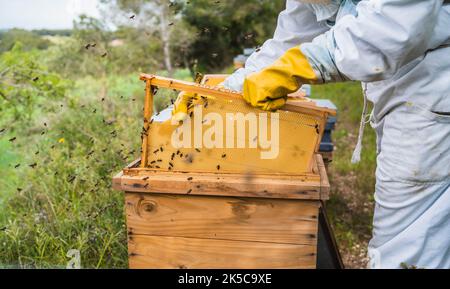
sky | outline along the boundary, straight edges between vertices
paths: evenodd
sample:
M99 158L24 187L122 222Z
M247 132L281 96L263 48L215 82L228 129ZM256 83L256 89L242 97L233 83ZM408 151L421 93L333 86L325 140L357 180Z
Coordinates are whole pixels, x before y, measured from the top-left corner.
M98 17L99 13L97 9L98 0L0 0L0 29L20 28L25 29L63 29L72 28L74 19L81 14L86 14L94 17Z

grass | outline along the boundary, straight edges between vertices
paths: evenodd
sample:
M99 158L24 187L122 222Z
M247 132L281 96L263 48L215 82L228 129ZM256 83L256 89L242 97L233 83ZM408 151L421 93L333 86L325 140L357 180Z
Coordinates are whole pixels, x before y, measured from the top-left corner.
M23 123L21 131L7 131L0 134L0 245L0 267L39 268L65 267L69 259L67 252L73 248L81 252L81 265L85 268L127 268L126 234L123 193L111 190L111 177L127 164L139 156L140 144L139 136L142 124L143 84L137 80L136 75L125 76L112 76L104 80L86 77L78 80L65 100L54 104L59 109L51 114L39 116L30 123ZM330 99L339 107L339 116L334 138L337 147L330 170L332 193L328 206L338 241L348 267L361 267L365 265L365 247L371 231L370 225L372 216L375 158L374 135L368 128L365 140L362 161L359 165L350 165L351 154L356 138L362 104L361 88L357 83L318 86L313 88L313 97ZM170 95L159 92L156 102L157 111L168 104ZM190 74L186 71L177 71L175 78L188 79ZM14 136L18 136L15 142L7 141Z
M329 176L331 184L331 197L327 204L327 208L346 267L353 268L359 268L366 267L368 261L366 255L367 243L371 236L374 201L373 196L375 182L374 175L376 164L376 137L372 128L366 127L363 143L363 150L360 164L350 164L351 156L356 143L363 103L362 89L360 83L341 83L313 87L313 98L327 98L333 101L338 107L338 122L333 136L335 145L334 158L329 170Z
M0 182L2 190L0 194L0 267L40 268L65 267L69 259L66 255L71 248L81 252L81 265L86 268L127 268L126 230L125 226L123 193L111 190L111 177L127 164L139 157L143 94L143 85L135 75L120 77L110 77L103 82L107 84L107 90L102 88L102 82L89 77L78 80L66 99L57 105L61 108L54 113L39 117L30 124L22 123L23 131L9 131L0 135L0 167L2 171ZM156 101L158 110L168 102L167 95L159 93ZM7 141L13 136L18 136L14 143Z

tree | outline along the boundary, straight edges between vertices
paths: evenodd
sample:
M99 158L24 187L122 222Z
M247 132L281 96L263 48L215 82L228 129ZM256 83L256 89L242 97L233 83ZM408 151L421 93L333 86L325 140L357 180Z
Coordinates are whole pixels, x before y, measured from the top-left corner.
M252 47L259 45L272 36L276 26L277 17L280 11L284 8L285 0L248 0L244 1L240 0L215 1L211 0L196 0L184 5L182 12L183 19L200 32L195 41L190 48L188 57L191 64L198 63L199 69L204 70L208 72L221 69L231 64L233 57L242 52L243 48Z
M180 10L180 4L169 0L103 0L102 2L110 5L113 9L117 8L124 13L128 13L128 17L130 21L134 21L133 25L134 25L140 30L150 34L155 31L157 31L161 40L165 67L171 76L173 72L173 68L171 48L172 32L174 31L173 27L182 20L179 14ZM123 21L119 20L119 23L123 25Z
M18 120L23 120L27 121L29 125L34 116L44 111L48 111L52 109L52 105L47 105L50 99L57 100L62 99L65 95L66 90L70 87L71 81L65 80L55 73L50 72L41 62L43 52L35 50L31 51L26 51L21 43L17 42L11 50L0 54L0 116L0 127L7 126L12 130L20 127L21 122Z
M21 42L24 50L29 50L36 49L43 50L48 48L52 43L48 40L43 38L39 35L32 32L20 29L12 29L0 35L0 53L11 50L17 42Z

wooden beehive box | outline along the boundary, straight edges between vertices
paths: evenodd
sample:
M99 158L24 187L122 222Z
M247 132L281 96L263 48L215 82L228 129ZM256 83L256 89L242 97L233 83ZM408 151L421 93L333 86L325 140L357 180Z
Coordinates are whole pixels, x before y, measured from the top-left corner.
M142 158L127 167L113 179L113 188L125 191L130 268L316 268L318 214L321 201L328 199L329 185L321 156L316 154L326 118L332 111L322 109L304 101L291 100L279 113L287 115L279 116L279 153L275 158L261 159L262 146L250 147L176 147L170 140L179 126L152 119L152 97L156 87L162 87L199 93L202 97L191 107L201 107L203 113L227 117L226 112L237 111L245 114L262 112L246 105L237 93L211 87L148 75L142 75L141 79L146 81L147 91L144 113L144 131L142 135ZM249 131L245 136L248 146L253 136ZM239 124L235 124L234 129L239 129Z

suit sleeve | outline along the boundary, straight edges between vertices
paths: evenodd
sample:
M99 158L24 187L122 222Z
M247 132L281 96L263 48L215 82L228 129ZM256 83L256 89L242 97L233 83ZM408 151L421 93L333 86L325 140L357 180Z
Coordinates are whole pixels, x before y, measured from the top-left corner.
M332 29L318 36L311 43L304 43L299 47L315 71L320 82L327 82L353 80L368 82L383 80L392 77L401 67L424 54L427 50L436 48L450 36L437 33L435 31L448 31L450 26L450 16L441 9L443 0L429 0L425 1L409 0L369 0L360 2L356 7L357 14L343 16Z
M288 0L286 4L286 9L280 13L278 20L276 29L273 38L266 41L258 51L253 53L247 60L244 68L238 70L225 80L223 85L228 88L237 91L242 91L242 86L245 78L248 74L259 71L268 66L280 57L289 49L302 43L309 42L317 36L323 33L329 29L324 23L318 22L314 13L304 4L296 0Z

